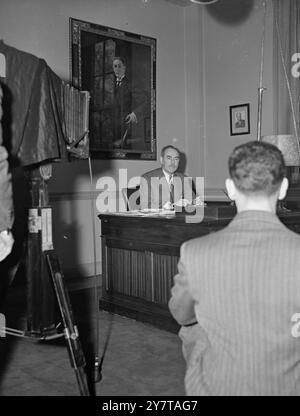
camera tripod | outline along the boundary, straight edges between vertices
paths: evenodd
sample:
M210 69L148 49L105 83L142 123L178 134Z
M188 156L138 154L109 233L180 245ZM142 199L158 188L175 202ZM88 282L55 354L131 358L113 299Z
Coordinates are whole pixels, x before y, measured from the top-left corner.
M77 326L74 324L73 315L68 293L65 287L64 280L64 276L57 256L55 252L52 250L44 253L46 263L47 263L49 274L51 277L54 290L61 316L63 328L63 332L48 336L43 336L39 339L47 340L64 336L67 344L68 353L71 365L74 371L81 396L90 396L85 371L86 363L84 354L82 349ZM32 336L25 331L4 327L5 328L0 328L2 333L14 336L32 338Z
M86 396L90 396L85 373L86 363L79 336L77 327L74 323L73 314L69 297L64 281L64 275L57 255L53 247L52 230L52 210L48 202L47 181L51 175L51 169L49 173L45 167L29 171L29 178L31 205L28 211L28 232L26 256L27 302L27 331L10 328L5 328L1 330L5 334L27 338L34 338L47 341L64 336L67 343L68 352L71 365L75 372L80 394Z

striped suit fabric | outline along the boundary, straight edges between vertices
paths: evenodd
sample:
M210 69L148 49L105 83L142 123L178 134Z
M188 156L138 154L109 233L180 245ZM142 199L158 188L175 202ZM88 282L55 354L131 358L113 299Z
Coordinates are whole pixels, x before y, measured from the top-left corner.
M236 215L229 225L222 230L184 243L181 248L181 255L169 303L170 311L182 327L179 334L183 343L183 352L187 362L185 385L187 395L237 396L282 395L300 395L300 338L292 334L292 318L296 313L300 313L300 236L286 228L275 214L262 211L245 211ZM183 326L196 321L199 323L192 326Z

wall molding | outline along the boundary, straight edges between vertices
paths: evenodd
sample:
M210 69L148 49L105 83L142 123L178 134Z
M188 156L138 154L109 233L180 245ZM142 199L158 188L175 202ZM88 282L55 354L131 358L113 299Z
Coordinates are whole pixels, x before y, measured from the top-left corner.
M96 266L93 262L87 263L83 263L75 265L75 267L64 267L64 273L65 277L67 280L78 279L85 279L91 276L97 275L101 274L102 267L102 263L101 261L97 261Z
M75 200L95 200L99 194L101 192L97 191L78 191L74 192L49 192L49 198L50 202L64 201Z
M102 287L102 275L97 275L95 276L89 276L83 279L81 278L76 278L72 277L71 279L66 279L65 283L69 291L73 291L87 289L96 289L94 288L101 289Z

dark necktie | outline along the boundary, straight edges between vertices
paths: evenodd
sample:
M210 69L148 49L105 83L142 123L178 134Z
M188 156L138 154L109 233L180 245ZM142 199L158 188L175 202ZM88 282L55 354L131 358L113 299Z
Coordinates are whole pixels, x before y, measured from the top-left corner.
M174 190L173 177L171 174L169 179L170 193L170 201L173 205L174 201Z

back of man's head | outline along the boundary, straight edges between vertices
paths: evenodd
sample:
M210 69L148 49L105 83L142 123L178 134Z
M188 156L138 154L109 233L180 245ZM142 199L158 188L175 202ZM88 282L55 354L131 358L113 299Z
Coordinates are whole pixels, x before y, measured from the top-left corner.
M274 194L279 189L283 179L285 177L286 171L283 155L279 149L271 144L261 141L252 141L236 147L230 156L228 163L230 176L238 190L244 194L249 195L264 195L269 196Z

